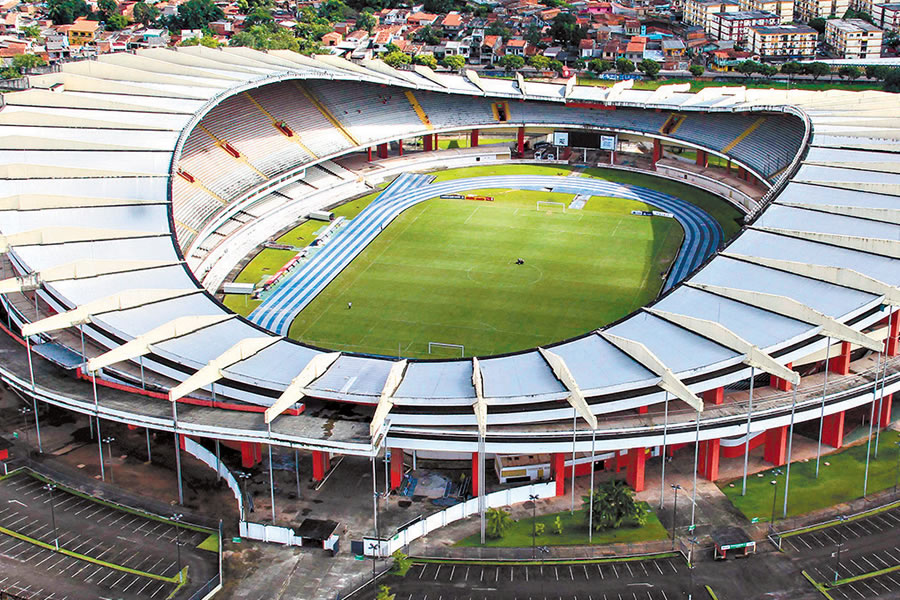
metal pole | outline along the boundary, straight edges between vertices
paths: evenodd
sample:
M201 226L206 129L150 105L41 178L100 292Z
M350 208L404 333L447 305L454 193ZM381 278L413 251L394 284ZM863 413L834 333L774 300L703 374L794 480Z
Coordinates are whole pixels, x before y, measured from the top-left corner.
M102 450L102 438L100 426L100 419L98 416L97 421L97 435L98 451L100 462L101 480L105 482L105 477L104 456Z
M93 416L89 414L89 426L90 436L93 441L94 435Z
M776 517L777 493L778 487L777 483L777 479L773 479L771 483L772 483L774 487L773 496L773 501L772 514L770 522L773 532L774 532L775 521Z
M864 476L863 497L864 499L867 494L867 490L872 442L872 438L875 416L875 409L877 397L877 384L873 390L873 397L870 412L870 424L867 445L867 450ZM879 352L879 360L881 356Z
M37 402L35 382L32 359L30 341L30 337L26 337L26 341L30 379L33 406L36 429L36 435L39 453L43 453Z
M180 545L180 531L179 522L183 515L177 514L170 518L175 522L176 536L176 543L177 563L179 582L183 582L182 568L181 564Z
M675 551L676 541L676 529L677 507L677 493L679 489L682 489L680 485L676 484L670 484L674 492L674 496L672 516L672 550Z
M144 369L144 365L143 356L142 354L139 358L141 385L142 389L146 389Z
M113 458L111 450L111 443L116 439L108 436L102 441L107 444L110 463L109 474L110 472L110 481L112 482L114 481L113 474L113 467L112 469Z
M295 448L294 452L295 464L295 475L297 491L297 497L299 500L301 493L300 485L299 466L299 452Z
M270 489L270 495L271 505L272 519L273 525L275 522L276 510L274 492L274 476L273 471L272 450L272 446L270 442L267 446L268 446L269 469ZM271 434L270 430L269 432L270 436Z
M887 363L887 356L883 356L883 352L879 352L879 359L882 365L881 386L881 393L879 398L878 413L878 427L876 428L874 454L874 458L877 459L879 446L880 436L881 422L883 407L884 391ZM886 339L885 345L889 344L892 321L892 311L889 305L888 330L888 335ZM878 374L876 370L875 388L877 388Z
M171 401L172 409L173 427L175 442L176 461L178 497L178 503L183 506L184 503L182 479L180 449L180 439L177 430L177 401Z
M485 465L485 452L486 446L484 436L479 433L478 462L478 504L480 516L480 535L481 545L485 544L486 529L485 512L485 477L484 473Z
M83 362L87 361L85 352L84 329L84 324L79 325L81 348L81 353Z
M664 422L663 439L661 449L661 472L660 495L659 509L663 508L664 495L666 462L667 431L668 421L668 414L669 396L667 390L664 393Z
M59 552L59 537L57 532L57 528L55 518L55 512L53 491L55 487L52 483L48 483L45 487L49 493L49 497L51 513L51 520L54 533L54 541L55 549Z
M817 447L816 462L815 477L818 478L820 466L820 460L822 440L824 426L825 406L827 391L829 368L831 339L830 335L827 339L825 366L823 389L821 405L820 423Z
M146 441L148 453L148 463L152 462L152 458L150 438L150 433L149 428L145 428L146 437ZM217 465L217 477L218 475L218 463Z
M217 481L221 480L221 469L220 446L220 442L217 438L214 442L215 442L216 461Z
M748 406L747 422L745 448L744 464L742 488L742 496L746 495L747 479L749 456L750 433L753 405L754 384L755 374L755 368L751 365L750 374L749 405Z
M373 482L372 494L373 496L373 516L375 536L377 539L379 535L378 531L378 498L376 478L375 458L374 454L371 459L371 466Z
M786 475L784 493L783 518L787 518L789 484L790 480L790 472L792 457L792 442L794 427L796 403L796 384L792 386L792 398L791 417L788 436L787 458L786 465Z
M576 439L577 417L577 411L573 406L573 437L572 460L571 483L571 503L570 514L573 514L575 509L575 478L576 456Z
M699 458L699 444L700 422L700 412L698 409L697 414L695 438L695 445L694 468L693 476L692 497L691 520L691 532L693 535L693 530L695 523L696 495L697 485L697 478Z
M590 470L589 495L589 544L592 544L593 503L594 489L595 453L595 438L596 430L592 429L591 457Z

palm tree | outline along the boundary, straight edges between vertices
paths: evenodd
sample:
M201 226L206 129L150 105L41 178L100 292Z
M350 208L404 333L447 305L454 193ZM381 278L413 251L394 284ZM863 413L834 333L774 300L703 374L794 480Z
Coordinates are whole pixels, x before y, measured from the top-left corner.
M612 480L599 485L595 491L593 503L590 502L590 496L583 496L583 507L586 521L590 511L593 507L593 529L598 530L620 527L627 520L632 520L641 526L644 521L644 516L640 507L634 500L632 491L622 480Z
M508 511L501 508L491 508L486 511L486 536L497 540L502 537L505 531L513 522Z

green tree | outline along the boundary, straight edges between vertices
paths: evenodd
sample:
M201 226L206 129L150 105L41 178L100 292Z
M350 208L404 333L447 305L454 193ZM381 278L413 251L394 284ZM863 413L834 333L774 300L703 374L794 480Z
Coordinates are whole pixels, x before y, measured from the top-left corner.
M845 78L850 80L854 80L862 76L864 72L858 67L850 65L844 65L839 68L838 74L841 78Z
M485 531L487 537L494 539L502 538L506 530L511 526L513 522L509 512L501 508L490 508L485 512L486 520Z
M144 24L142 25L147 25L159 18L159 10L154 6L149 5L142 1L134 4L132 13L135 21Z
M581 57L577 58L573 61L573 67L578 70L584 70L586 67L586 63Z
M593 72L598 73L602 73L611 69L613 64L610 61L601 59L592 59L589 63L588 68Z
M542 29L535 23L531 23L528 27L525 33L524 38L528 43L534 46L538 46L541 40L542 36Z
M705 72L705 67L701 65L694 64L689 67L689 71L694 78L702 76Z
M453 0L425 0L423 4L425 12L439 14L444 14L452 11L455 7Z
M545 531L545 525L542 523L539 523L535 524L534 529L535 537L540 537L544 535Z
M327 0L319 6L318 15L323 18L332 23L344 20L348 15L352 14L352 10L341 0Z
M438 62L435 56L431 54L422 53L414 56L412 60L413 64L425 66L434 69L438 66Z
M31 26L24 27L22 31L24 35L28 38L36 39L41 37L41 30L39 26L33 25Z
M757 72L758 72L762 75L767 78L771 78L778 73L778 68L772 65L766 64L761 64Z
M485 32L487 36L488 35L497 35L501 37L504 41L508 41L512 37L512 32L509 28L504 26L500 21L495 21L489 25Z
M651 79L655 79L661 69L661 67L659 63L651 59L644 58L639 64L638 69Z
M615 64L617 72L624 74L628 74L634 72L635 68L634 64L631 60L624 58L620 58L616 60Z
M543 55L537 54L528 58L527 61L528 64L536 69L541 70L548 70L550 67L550 59Z
M895 49L900 45L900 35L897 31L889 30L885 32L883 42L885 46Z
M563 527L561 518L558 514L553 521L553 530L556 535L563 535Z
M429 45L436 45L440 43L440 37L437 32L433 29L431 25L426 25L413 34L413 40Z
M106 20L113 14L115 14L117 6L116 2L113 0L98 0L97 4L100 20Z
M274 19L270 11L261 7L257 7L248 15L244 21L244 28L251 28L255 26L263 26L271 30L274 30L276 26Z
M374 15L372 9L368 8L357 15L356 26L357 29L362 29L371 34L372 31L377 24L377 20Z
M170 21L170 29L201 29L207 27L210 22L216 21L221 19L225 16L223 12L212 0L190 0L180 5L176 14Z
M460 71L465 65L465 57L458 55L447 55L441 62L444 66L450 69L451 71L456 72Z
M820 34L824 33L826 26L826 19L819 17L815 17L817 18L810 19L808 25L814 29Z
M867 78L873 79L884 80L892 69L892 68L881 65L868 65L865 69L865 73Z
M885 73L883 87L884 91L896 93L896 92L900 92L900 69L890 68Z
M404 576L412 565L412 560L404 553L398 549L390 556L394 559L393 566L393 572L400 576Z
M105 26L106 30L111 31L118 31L123 29L128 26L128 20L125 16L118 14L114 14L105 20Z
M780 69L781 73L788 75L797 75L803 73L803 68L802 64L796 61L789 61L782 64Z
M586 32L578 25L576 16L572 13L568 12L562 12L553 19L550 28L549 33L552 38L563 45L570 46L577 46L581 40L585 38Z
M504 68L507 72L511 71L515 71L522 68L526 61L520 56L509 54L501 57L498 61L498 65Z
M820 77L831 73L831 67L827 63L819 62L815 62L804 65L804 72L807 74L812 75L814 80L816 80Z
M627 520L643 525L645 521L645 516L640 506L634 500L634 492L622 480L612 480L599 484L595 490L592 504L590 496L582 496L582 505L586 522L588 521L591 509L593 509L592 527L595 531L618 528Z
M549 66L550 70L554 71L560 75L563 73L565 66L561 61L554 59L550 59Z
M386 53L382 58L383 61L390 66L395 68L404 65L410 64L411 60L410 56L399 50L396 50L391 52Z
M760 68L760 64L754 61L750 60L745 60L738 64L736 70L741 73L748 77L752 76L753 74L758 72Z
M2 78L7 79L14 79L22 76L26 70L46 65L46 62L39 56L32 54L21 54L13 57L9 66L2 71Z
M395 600L395 594L392 594L389 587L385 585L380 585L378 593L375 600Z
M54 24L58 25L63 24L71 24L77 18L91 14L88 5L82 0L48 0L48 14Z

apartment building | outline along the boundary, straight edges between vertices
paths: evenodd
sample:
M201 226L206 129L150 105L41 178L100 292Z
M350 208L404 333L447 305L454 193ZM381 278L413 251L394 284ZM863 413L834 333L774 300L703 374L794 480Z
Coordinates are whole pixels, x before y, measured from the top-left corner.
M843 16L850 7L850 0L796 0L794 7L794 17L797 21L806 22L814 18L827 18L833 15L838 16Z
M891 30L896 31L900 30L900 2L877 4L873 5L871 15L872 15L874 24L884 30Z
M740 11L759 11L773 13L778 15L782 24L791 24L794 20L794 0L739 0L740 7Z
M751 27L764 26L775 26L780 24L780 18L773 13L760 11L736 11L738 12L714 13L711 17L709 34L716 39L727 41L731 41L744 46L749 39Z
M806 25L780 25L776 26L764 26L750 28L750 47L755 55L759 56L760 60L783 61L815 58L817 34L816 30Z
M718 13L735 12L739 11L739 4L737 0L685 0L683 18L686 23L703 27L705 31L709 32L710 26L711 15Z
M840 59L861 59L880 58L882 47L882 30L875 26L861 19L851 19L845 20L834 19L826 21L825 42Z

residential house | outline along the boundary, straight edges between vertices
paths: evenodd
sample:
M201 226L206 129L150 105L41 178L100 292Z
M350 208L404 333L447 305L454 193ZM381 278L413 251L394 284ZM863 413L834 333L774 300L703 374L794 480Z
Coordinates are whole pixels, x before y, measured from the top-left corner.
M735 0L685 0L683 20L687 23L693 25L697 25L703 28L705 32L710 32L710 27L711 15L718 13L729 12L737 12L739 9L739 3Z
M715 39L732 41L743 46L750 37L750 27L763 26L774 26L780 24L780 18L773 13L758 11L736 11L738 12L714 13L711 17L711 25L709 33Z
M67 33L70 46L78 46L93 43L95 39L100 26L97 21L90 21L84 17L80 17L68 27Z
M459 13L454 11L446 15L441 22L441 26L444 32L449 36L457 35L463 28L463 20Z
M503 55L503 46L502 37L495 35L486 35L480 44L478 54L480 64L485 64L492 65L499 57Z
M439 16L434 14L421 12L417 11L409 15L407 19L407 24L411 26L418 26L420 27L434 24L438 20Z
M839 58L846 59L865 59L880 58L882 49L882 41L883 33L881 29L861 19L832 19L826 21L825 38L826 45L830 47Z
M760 60L770 60L781 61L811 59L815 56L816 43L818 34L816 30L806 25L779 25L777 26L764 26L751 28L750 47L755 55L759 56Z
M510 39L505 46L505 55L515 55L525 57L528 46L528 42L526 40L518 39Z
M323 36L321 41L323 46L330 47L337 46L343 39L343 34L333 31L328 33Z

